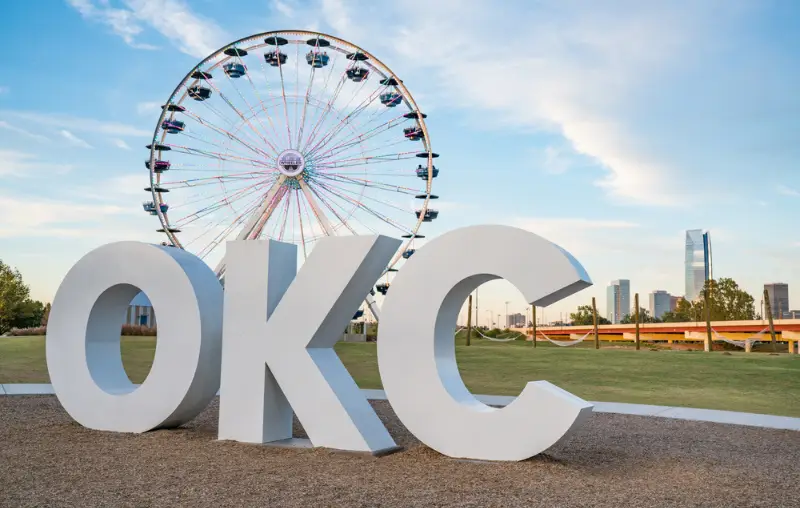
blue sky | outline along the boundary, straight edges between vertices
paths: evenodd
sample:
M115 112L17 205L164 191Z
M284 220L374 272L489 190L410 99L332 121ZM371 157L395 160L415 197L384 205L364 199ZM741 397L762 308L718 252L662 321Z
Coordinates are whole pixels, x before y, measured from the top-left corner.
M545 310L548 321L597 296L601 312L605 307L605 285L612 279L627 278L644 303L654 288L682 294L684 229L709 228L714 243L715 275L734 278L759 300L764 281L789 282L792 308L800 308L800 233L795 225L800 207L800 97L795 89L800 77L800 3L789 1L553 1L495 3L462 0L412 1L379 6L366 0L255 0L236 4L212 0L71 0L40 3L12 2L5 6L0 31L6 46L25 50L3 52L0 79L0 259L21 269L36 298L50 300L69 267L91 248L116 240L161 241L155 219L140 209L148 176L142 164L162 104L186 73L202 58L231 41L260 32L289 28L317 30L347 39L379 56L404 82L428 116L427 123L441 173L434 185L441 217L423 231L428 237L471 224L497 223L521 226L556 242L579 258L596 285ZM491 283L481 293L481 307L495 314L524 309L521 295L504 283Z

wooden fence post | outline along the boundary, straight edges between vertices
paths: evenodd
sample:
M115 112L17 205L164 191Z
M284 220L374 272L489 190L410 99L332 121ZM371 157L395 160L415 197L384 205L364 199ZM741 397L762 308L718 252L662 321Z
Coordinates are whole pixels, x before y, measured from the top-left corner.
M472 296L470 293L468 301L468 316L467 331L466 346L470 346L471 344L472 320L471 322L472 314Z
M771 304L769 298L769 294L767 290L768 289L764 289L764 294L765 312L768 318L769 330L770 332L772 348L773 352L777 352L776 335L775 336L774 324L771 309Z
M709 281L709 283L706 288L704 292L704 296L706 325L706 329L705 350L709 352L713 350L712 334L711 321L711 290L713 281Z
M594 340L595 350L600 348L599 340L598 325L597 313L596 308L596 302L595 297L592 297L592 301L593 323Z
M635 322L635 349L640 351L640 332L639 321L640 317L639 312L639 297L638 293L635 293L635 310L634 314Z

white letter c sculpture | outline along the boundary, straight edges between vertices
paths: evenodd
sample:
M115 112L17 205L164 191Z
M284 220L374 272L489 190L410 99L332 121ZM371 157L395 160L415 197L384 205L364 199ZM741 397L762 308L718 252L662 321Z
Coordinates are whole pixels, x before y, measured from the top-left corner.
M79 423L91 429L121 432L144 432L155 428L174 427L192 419L208 405L219 389L223 298L223 290L213 271L199 258L180 249L135 242L119 242L102 246L85 255L68 273L57 291L49 318L46 345L47 366L54 391L65 410ZM158 315L158 340L151 370L141 386L131 384L122 364L120 346L121 328L129 303L141 290L146 293Z
M499 278L507 279L522 292L527 302L540 306L549 305L590 285L591 281L582 266L569 254L557 246L530 232L506 226L476 226L464 228L442 235L420 249L395 277L382 307L379 326L378 357L380 376L390 404L403 424L423 443L445 455L460 458L509 461L522 460L540 453L552 446L589 417L593 408L591 404L545 381L530 382L512 403L500 410L479 402L469 391L460 376L455 358L454 333L456 320L467 296L482 283ZM534 354L520 349L519 354Z

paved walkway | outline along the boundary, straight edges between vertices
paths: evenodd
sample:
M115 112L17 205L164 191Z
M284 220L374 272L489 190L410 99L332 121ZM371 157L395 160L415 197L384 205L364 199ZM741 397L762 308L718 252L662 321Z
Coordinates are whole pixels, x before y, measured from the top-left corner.
M800 418L716 410L636 404L605 402L592 402L595 412L667 418L728 424L786 430L800 431ZM0 384L0 395L53 395L54 391L51 384ZM475 396L486 404L498 406L505 406L516 398L512 396L479 395ZM369 400L387 400L384 390L364 389L362 391Z

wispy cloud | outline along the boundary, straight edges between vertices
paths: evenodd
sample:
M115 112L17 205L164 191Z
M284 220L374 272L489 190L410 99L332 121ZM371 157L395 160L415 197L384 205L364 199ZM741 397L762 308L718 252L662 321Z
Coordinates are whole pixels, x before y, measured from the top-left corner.
M131 150L131 148L124 140L116 138L111 140L112 144L117 147L124 150Z
M126 0L126 3L136 17L150 25L168 39L182 52L198 58L205 57L227 42L231 42L231 37L213 21L195 14L183 0Z
M161 109L162 102L152 101L147 101L145 102L139 102L136 106L137 114L143 116L151 116L159 113L160 107Z
M5 121L0 121L0 129L2 129L22 135L36 140L45 142L50 140L47 137L21 128L11 124Z
M0 86L0 94L10 93L10 88L7 86Z
M71 132L67 130L60 130L60 135L71 145L76 147L89 149L93 148L88 142L77 136Z
M640 125L651 122L641 116L661 107L660 87L666 76L681 75L702 57L701 52L715 50L732 24L743 17L743 2L643 2L627 1L587 4L573 0L549 0L513 3L514 17L488 3L472 0L410 0L381 9L372 9L368 1L321 0L321 9L305 11L309 19L318 19L342 35L359 26L357 43L385 56L416 94L420 89L431 97L424 106L427 110L432 101L473 112L482 124L564 136L566 151L590 159L603 174L595 183L620 202L653 205L676 205L687 201L686 188L679 183L694 169L662 147L691 144L701 148L699 141L689 138L683 128L662 124L647 133ZM704 113L675 104L685 125ZM502 44L487 43L487 33L503 33ZM400 10L417 12L413 22L404 22ZM559 172L565 168L554 158L550 169ZM701 92L689 92L685 99L696 100ZM420 57L420 40L425 42L424 58Z
M777 192L783 195L795 197L800 197L800 191L782 184L781 184L776 187Z
M18 120L17 122L8 122L16 125L21 122L28 122L33 124L76 132L88 132L125 137L129 136L136 137L147 137L152 136L152 131L138 128L127 124L58 114L48 114L36 112L9 110L0 110L0 117Z
M294 17L294 9L287 3L280 0L274 0L272 4L275 10L286 17L290 18Z
M109 27L115 34L119 36L130 46L137 49L150 50L159 49L155 46L137 42L136 37L141 34L144 29L141 20L137 19L133 12L129 10L109 7L107 0L99 0L97 4L90 0L67 0L68 3L79 12L84 19L95 21L102 23Z
M0 176L30 177L37 174L53 172L62 173L72 170L72 166L65 164L57 164L45 162L41 160L35 155L15 150L8 150L0 149Z

